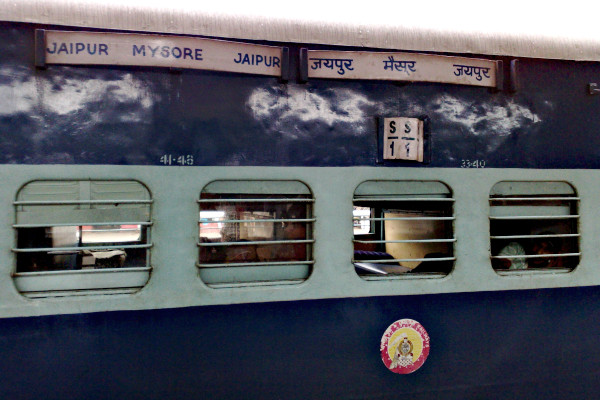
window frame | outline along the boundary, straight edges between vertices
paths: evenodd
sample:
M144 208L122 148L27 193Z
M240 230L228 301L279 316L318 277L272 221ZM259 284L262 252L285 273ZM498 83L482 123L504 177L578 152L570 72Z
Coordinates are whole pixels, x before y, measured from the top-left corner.
M510 181L503 180L495 183L490 190L489 199L489 258L495 273L501 276L557 274L565 274L573 272L580 264L582 255L581 248L581 236L579 224L579 218L580 198L574 185L564 181L540 181L532 180L522 181L518 180ZM492 241L499 240L507 241L513 239L528 240L561 240L561 247L565 247L563 240L574 239L576 252L558 252L538 254L530 254L521 246L525 254L513 255L501 255L493 249L499 247ZM575 220L571 225L575 232L565 233L550 233L545 231L549 229L541 223L534 229L541 232L536 233L509 235L502 235L492 234L492 221L546 221ZM528 265L522 269L502 269L494 266L495 260L505 259L510 260L516 259L528 264L531 259L558 258L566 259L571 257L579 258L573 267L532 267ZM521 210L516 209L520 214L507 214L499 207L512 207L506 204L493 206L500 202L541 203L525 205L521 204ZM569 214L557 212L562 208L566 208L568 203ZM545 202L564 203L557 205L540 205ZM526 209L536 210L533 214L524 213ZM530 224L535 228L535 223Z
M382 236L373 240L364 240L353 233L353 248L355 256L351 260L359 277L367 281L374 281L396 279L421 279L444 278L453 272L456 262L456 233L454 223L456 219L454 212L454 199L451 187L442 181L432 180L368 180L360 183L354 190L352 206L369 207L373 210L381 209L379 213L369 218L374 224L397 220L434 221L448 221L449 227L445 227L446 232L452 237L441 237L422 239L410 239L386 240L384 236L385 227L374 228L374 235ZM386 259L364 260L356 259L356 243L365 244L384 245L397 243L408 244L424 244L447 243L447 248L451 254L445 257L406 257ZM413 268L403 266L399 263L413 263L415 262L423 263L438 262L452 263L450 268L446 268L447 272L412 272ZM411 269L402 272L394 273L389 273L385 267L373 269L374 274L359 274L357 268L369 270L370 266L365 264L377 264L398 263L392 268L402 267ZM448 203L449 207L436 210L425 205L429 203ZM419 204L421 201L424 206L417 209L407 209L401 204ZM385 217L386 210L390 213L404 212L407 216ZM386 204L385 207L376 207L374 202ZM428 213L440 213L440 216L425 215ZM416 213L415 218L407 215L411 213Z
M130 294L141 290L149 280L152 269L151 262L152 234L151 236L153 195L145 184L135 179L37 179L28 182L20 187L16 194L13 204L15 212L14 225L15 245L12 249L15 265L12 276L14 285L21 295L31 298L64 297L97 294ZM50 229L57 227L75 227L81 233L82 226L113 226L116 225L140 225L140 243L131 244L115 240L115 245L84 243L80 240L75 246L29 247L19 247L19 229L41 228ZM84 251L95 250L108 251L118 249L145 249L145 266L93 268L86 269L77 262L75 269L66 269L35 271L18 271L19 256L26 253L56 254L63 252L67 255L83 258ZM115 188L121 185L126 189L135 188L132 192L123 189L122 198L100 198L115 196L110 190L112 184ZM79 193L60 192L61 184L64 189L69 185L79 188ZM45 187L59 190L54 193L35 193L37 188ZM113 213L116 217L129 216L129 221L107 220ZM110 189L105 193L97 188ZM90 188L96 184L96 193ZM128 198L139 194L140 198ZM45 197L54 197L54 199L39 199ZM34 193L27 193L31 189Z
M198 252L196 264L200 278L205 285L214 289L237 287L299 284L310 278L314 265L314 228L316 221L314 214L314 196L309 186L300 180L245 180L222 179L209 182L201 190L197 201L199 205ZM305 218L268 218L262 222L283 223L288 222L305 224L305 239L289 239L211 242L202 242L201 223L206 223L200 216L203 211L213 211L202 208L204 204L215 204L222 203L227 205L236 204L258 204L262 203L285 204L307 204ZM305 260L293 261L273 261L229 262L225 261L203 262L201 254L202 248L218 247L229 248L233 246L288 245L291 244L305 244ZM235 224L256 223L256 221L235 218L217 221L222 224ZM213 198L203 198L203 195L216 196Z

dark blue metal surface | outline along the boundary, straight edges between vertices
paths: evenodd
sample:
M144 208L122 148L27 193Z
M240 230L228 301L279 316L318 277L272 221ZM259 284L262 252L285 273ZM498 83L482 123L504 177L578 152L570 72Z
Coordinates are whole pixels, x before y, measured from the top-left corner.
M430 117L432 136L432 158L429 167L460 167L474 161L484 161L487 167L563 168L600 168L600 137L592 133L599 131L600 97L587 94L587 85L600 77L600 63L521 59L519 65L520 90L515 94L465 86L427 83L397 84L393 82L313 80L305 84L296 83L299 46L291 44L291 81L285 85L274 78L227 73L185 70L175 73L159 68L50 66L46 69L35 69L34 25L0 23L0 163L44 164L49 163L86 164L161 165L161 155L193 155L194 165L257 166L330 166L377 165L377 116L426 116ZM390 166L415 165L403 163L386 163Z
M9 319L0 320L0 397L6 399L113 399L117 398L170 399L208 398L213 399L255 398L266 399L334 398L339 399L436 399L593 398L598 391L600 360L597 343L600 338L600 288L575 288L569 289L327 300L203 307ZM410 375L398 375L388 371L380 359L379 345L382 334L391 323L402 318L412 318L422 323L431 337L431 352L423 367Z

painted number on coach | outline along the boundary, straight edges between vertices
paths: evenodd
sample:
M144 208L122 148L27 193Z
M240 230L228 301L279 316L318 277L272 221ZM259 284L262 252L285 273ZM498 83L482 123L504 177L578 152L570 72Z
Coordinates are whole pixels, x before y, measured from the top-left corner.
M461 168L485 168L486 164L486 160L474 160L462 159L461 162Z
M194 165L194 160L193 155L178 155L180 156L169 154L165 154L160 157L160 163L164 165L174 165L189 166Z

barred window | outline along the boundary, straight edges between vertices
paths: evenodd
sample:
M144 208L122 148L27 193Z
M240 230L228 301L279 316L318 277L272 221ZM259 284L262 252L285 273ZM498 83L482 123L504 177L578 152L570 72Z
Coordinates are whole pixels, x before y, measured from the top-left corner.
M375 279L388 275L417 276L444 276L452 270L455 259L454 255L453 212L453 198L450 190L445 184L435 181L367 181L359 185L355 191L353 204L354 248L353 263L358 274L365 279Z
M313 243L312 228L315 220L312 216L313 197L308 187L299 181L230 181L222 180L213 182L204 187L200 195L199 244L199 259L198 266L201 278L208 286L217 287L301 282L309 276L313 265L312 250Z
M522 270L545 272L567 272L576 267L580 259L578 224L578 198L575 190L570 184L563 182L506 181L497 183L490 191L490 229L492 266L501 275L518 273Z
M19 190L14 203L16 211L16 222L13 226L16 233L16 247L12 249L16 256L15 285L22 294L29 297L49 297L73 295L111 293L132 293L145 286L150 274L150 256L151 197L147 187L136 181L65 180L61 181L38 180L28 183Z

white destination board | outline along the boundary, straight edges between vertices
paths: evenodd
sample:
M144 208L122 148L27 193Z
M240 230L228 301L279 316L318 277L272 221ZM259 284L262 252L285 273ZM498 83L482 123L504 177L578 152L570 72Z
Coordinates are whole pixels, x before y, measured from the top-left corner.
M384 159L399 160L406 160L423 162L423 121L415 118L396 117L398 118L384 118Z
M276 47L191 37L98 32L45 31L44 49L45 63L50 64L139 66L185 68L277 76L281 76L282 66L282 47Z
M353 79L433 82L492 87L496 87L497 62L492 60L411 53L386 52L334 51L308 50L308 78Z

